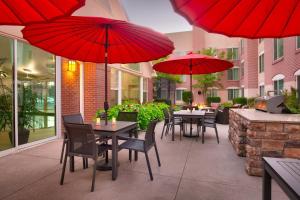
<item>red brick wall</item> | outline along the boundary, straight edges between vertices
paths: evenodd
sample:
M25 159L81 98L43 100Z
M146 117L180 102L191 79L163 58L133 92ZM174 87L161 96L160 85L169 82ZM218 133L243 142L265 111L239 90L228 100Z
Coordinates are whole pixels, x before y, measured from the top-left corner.
M265 39L264 41L265 65L265 84L273 84L272 79L275 75L279 74L283 74L285 77L284 81L287 82L291 81L295 81L295 77L294 74L299 68L300 70L300 53L296 51L296 38L294 37L290 37L288 38L284 38L284 53L283 58L280 62L273 63L273 39Z
M247 39L246 41L244 38L244 54L242 55L242 59L244 59L244 77L243 81L242 81L245 87L245 89L248 88L258 88L258 42L257 40L253 40Z

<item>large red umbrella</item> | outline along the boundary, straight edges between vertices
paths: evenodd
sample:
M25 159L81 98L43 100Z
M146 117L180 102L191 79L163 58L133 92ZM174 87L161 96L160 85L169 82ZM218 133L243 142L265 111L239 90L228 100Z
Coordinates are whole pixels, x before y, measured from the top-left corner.
M209 56L199 54L189 53L188 55L169 58L168 60L158 63L153 66L153 69L160 72L171 74L181 74L190 75L190 90L192 93L192 75L195 74L206 74L218 72L223 71L232 67L233 67L233 63L228 61Z
M276 38L300 35L300 0L171 0L175 11L183 16L192 24L202 28L209 32L220 33L232 37L259 38L271 38L276 37Z
M105 97L104 108L107 113L108 108L109 108L107 100L107 63L133 63L154 60L165 56L171 53L174 48L173 44L167 37L162 34L145 27L140 26L124 21L104 18L88 17L78 17L72 16L65 18L56 20L46 24L35 24L25 27L22 31L24 38L32 44L45 50L70 59L79 60L87 62L105 63Z
M52 20L57 18L71 15L74 11L81 7L85 4L85 0L0 0L0 25L26 25L34 23L47 21Z

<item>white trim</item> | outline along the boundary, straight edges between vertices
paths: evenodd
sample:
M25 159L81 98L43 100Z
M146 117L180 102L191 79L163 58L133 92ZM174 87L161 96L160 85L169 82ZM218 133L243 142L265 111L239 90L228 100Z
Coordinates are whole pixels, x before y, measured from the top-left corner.
M122 104L122 72L121 70L117 70L118 76L118 95L117 99L118 97L117 101L119 105Z
M227 87L226 89L228 90L229 89L240 89L240 87Z
M58 138L60 138L62 134L61 133L61 116L62 118L61 111L61 72L61 58L60 56L56 56L56 81L55 85L56 91L56 126L56 134Z
M84 120L84 63L82 62L79 63L80 73L80 112L83 117Z
M300 50L300 46L299 48L297 48L297 44L298 40L297 42L298 37L299 37L300 40L300 36L297 36L295 38L295 44L296 50Z
M241 84L241 88L244 88L246 86L242 85Z
M264 86L265 85L264 82L261 82L260 84L259 82L259 86Z
M14 64L14 70L13 68L14 78L13 82L14 88L14 115L13 113L14 121L14 131L13 129L14 134L15 144L15 148L19 147L18 146L18 94L18 75L17 70L18 66L17 59L17 41L18 40L14 39L13 44Z
M294 74L294 76L300 76L300 69L298 69Z
M259 52L258 56L262 56L260 55L264 54L264 50L260 52Z
M143 101L143 91L144 93L143 84L143 77L140 77L140 102L142 105Z
M286 77L282 74L278 74L274 76L273 75L272 81L276 81L284 79Z
M209 87L206 89L212 89L219 90L219 88L214 86L215 87Z
M176 88L176 90L186 90L188 89L183 87L180 87Z

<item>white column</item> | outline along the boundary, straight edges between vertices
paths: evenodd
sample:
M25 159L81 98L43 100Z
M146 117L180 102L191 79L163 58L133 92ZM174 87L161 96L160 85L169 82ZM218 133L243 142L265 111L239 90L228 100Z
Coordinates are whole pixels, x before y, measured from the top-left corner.
M61 125L61 121L62 117L61 110L61 75L61 58L60 56L56 56L56 91L56 134L59 139L61 136L61 130L62 132Z
M118 85L118 98L117 96L118 100L118 104L122 104L122 74L121 70L118 70L118 83L117 81Z
M15 38L13 45L14 65L13 69L14 77L14 81L13 79L14 85L14 131L15 137L14 135L15 141L15 147L16 147L20 146L18 144L18 94L18 83L17 65L18 67L17 58L17 41Z
M79 65L80 69L80 112L84 119L84 63L82 62L80 62L80 67Z
M143 101L143 78L141 75L140 80L140 102L142 105Z

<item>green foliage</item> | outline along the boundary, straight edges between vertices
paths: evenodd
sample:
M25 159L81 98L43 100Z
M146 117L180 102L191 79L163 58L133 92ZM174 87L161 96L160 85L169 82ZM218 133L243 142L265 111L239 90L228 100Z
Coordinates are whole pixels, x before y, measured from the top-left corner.
M221 102L221 98L219 97L207 97L206 101L209 106L212 104L210 103L220 103Z
M247 99L247 104L249 108L254 108L255 101L255 97L251 97Z
M152 102L156 103L164 103L170 106L171 106L172 103L170 99L153 99L155 100Z
M284 92L285 100L284 102L288 109L293 113L300 113L300 106L299 99L297 99L297 92L295 88L291 87L291 91L290 92L286 91Z
M168 107L170 106L164 103L152 103L140 104L132 103L128 103L126 104L116 105L112 107L108 110L108 119L112 119L113 117L117 117L119 112L121 111L126 112L138 112L138 125L141 130L145 130L150 122L153 120L163 120L164 118L163 110L166 108L170 108ZM97 111L96 116L98 117L105 110L101 109Z
M245 97L238 97L236 98L235 98L232 100L234 105L235 104L247 105L247 98Z
M12 125L12 93L11 89L7 87L3 87L3 89L4 93L0 95L0 132L3 130L6 130L8 127L11 131Z
M230 102L225 102L221 104L221 105L222 110L224 108L231 108L233 106L232 102L228 101Z
M182 95L182 99L184 102L188 104L189 102L190 104L190 100L193 99L192 92L190 91L183 91Z
M180 83L182 82L181 77L180 75L167 74L165 73L157 72L157 76L156 79L166 79L172 81L170 82Z

